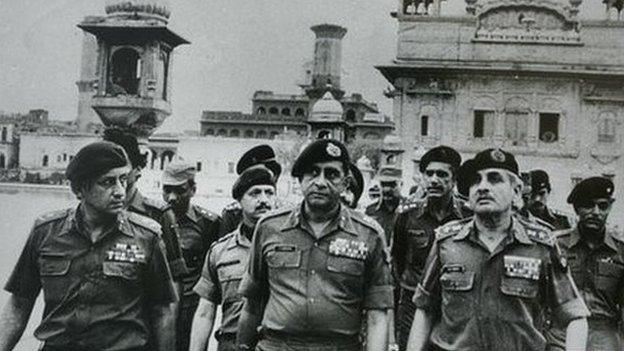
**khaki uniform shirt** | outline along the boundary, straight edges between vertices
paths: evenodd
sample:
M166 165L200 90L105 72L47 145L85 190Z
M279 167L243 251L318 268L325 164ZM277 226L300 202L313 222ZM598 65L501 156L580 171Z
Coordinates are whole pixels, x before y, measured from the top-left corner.
M365 210L365 214L378 222L381 226L384 232L386 241L391 246L392 235L397 215L397 209L403 200L400 199L396 206L390 207L384 205L380 205L379 200L376 202L367 206Z
M217 333L224 334L236 334L238 322L242 310L243 304L242 296L237 292L246 267L251 243L241 231L241 227L238 229L222 238L218 242L214 243L208 252L200 278L194 290L199 296L213 303L222 305L222 323ZM253 229L242 229L250 231Z
M261 325L265 330L296 336L316 337L326 340L333 337L355 337L360 331L364 309L388 309L393 307L392 281L386 247L380 226L373 220L342 205L338 214L326 227L318 239L302 214L302 206L268 215L258 223L252 242L249 265L239 290L246 297L263 298L267 301Z
M442 350L504 350L508 351L545 350L545 339L534 322L548 305L566 325L571 320L588 316L589 312L571 278L565 261L560 254L551 233L544 227L514 217L507 236L492 254L478 238L472 218L450 222L436 231L436 239L426 264L423 277L414 295L415 305L436 317L429 341Z
M558 242L569 263L573 278L583 298L591 313L588 319L589 327L588 350L620 350L624 346L621 342L622 333L618 326L622 321L624 310L624 234L613 229L607 230L602 244L591 249L581 237L577 228L567 230L556 232ZM547 334L550 343L564 350L565 342L565 325L554 319L552 328Z
M82 227L77 210L71 209L48 214L37 219L15 268L4 289L17 296L35 299L42 289L45 306L41 323L35 331L35 336L47 345L62 349L117 350L143 347L149 344L151 330L149 316L153 306L174 302L177 297L160 241L158 224L147 218L131 213L121 212L115 225L94 243Z
M397 278L401 287L414 291L421 277L427 256L434 241L434 232L436 228L452 220L461 219L472 214L463 201L454 197L446 218L439 220L432 212L427 200L414 201L407 205L400 208L394 228L394 237L392 241L392 258Z

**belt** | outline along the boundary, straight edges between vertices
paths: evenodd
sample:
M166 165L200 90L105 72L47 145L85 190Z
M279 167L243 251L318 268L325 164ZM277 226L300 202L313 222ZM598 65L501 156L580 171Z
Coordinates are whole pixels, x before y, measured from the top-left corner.
M334 333L330 335L317 335L311 336L305 335L297 335L271 330L262 330L262 338L275 341L286 341L290 344L309 345L316 345L323 346L321 345L340 346L350 347L360 344L359 337L358 335L345 335Z

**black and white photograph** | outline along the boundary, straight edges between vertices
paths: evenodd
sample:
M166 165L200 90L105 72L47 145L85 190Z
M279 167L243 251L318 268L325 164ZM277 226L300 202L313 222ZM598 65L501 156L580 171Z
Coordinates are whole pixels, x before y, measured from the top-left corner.
M261 0L0 0L0 175L0 281L0 351L624 351L624 203L621 181L624 165L624 0Z

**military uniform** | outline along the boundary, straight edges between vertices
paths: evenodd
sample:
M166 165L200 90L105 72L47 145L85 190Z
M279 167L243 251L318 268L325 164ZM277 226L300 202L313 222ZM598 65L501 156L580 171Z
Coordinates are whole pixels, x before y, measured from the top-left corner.
M159 226L151 220L133 213L121 212L115 225L94 243L83 227L80 212L73 208L48 214L37 219L17 264L5 288L9 292L17 296L34 299L42 289L45 306L42 321L34 335L45 343L45 350L150 350L151 328L148 318L152 306L174 302L177 296L163 252Z
M377 309L389 309L393 307L392 282L387 254L379 225L371 219L341 205L340 211L317 238L302 214L302 206L276 212L265 217L258 223L253 239L248 268L239 289L243 296L267 299L262 321L263 335L257 347L261 350L282 350L290 347L294 350L334 350L349 351L362 349L358 337L363 317L362 310Z
M550 306L564 325L575 319L588 316L589 312L570 276L565 259L561 255L549 230L528 221L521 221L512 217L512 223L507 236L492 253L480 241L472 218L450 222L436 230L436 238L425 267L424 275L414 295L414 301L419 309L425 310L429 315L436 316L430 337L433 347L442 350L544 350L546 344L545 339L534 323L544 307Z
M399 212L394 229L394 235L392 247L392 258L400 292L397 310L397 329L399 348L405 350L416 307L412 300L413 294L422 275L427 256L433 244L435 236L434 232L436 228L450 221L467 217L471 212L463 201L453 196L447 217L439 221L434 215L426 200L414 201L399 208Z
M199 280L193 290L200 296L216 305L222 304L222 318L221 325L215 335L219 343L218 351L235 351L235 342L238 322L243 306L242 296L237 292L246 267L251 243L247 237L251 237L253 229L242 226L236 230L220 239L212 245L209 251Z
M556 230L563 230L568 229L573 227L573 222L570 217L559 211L554 209L546 208L544 213L531 212L535 217L540 219L546 222Z
M403 199L399 199L398 205L393 208L389 208L386 206L380 206L379 200L367 206L365 210L365 214L379 223L384 231L386 242L391 246L392 234L394 229L394 225L396 220L398 209L403 201Z
M579 231L575 228L556 233L558 242L564 255L567 259L575 282L591 313L588 319L589 329L587 349L591 351L621 350L624 346L622 342L622 331L617 327L622 321L624 310L624 234L613 229L607 230L601 245L591 249L581 237ZM565 325L554 319L553 326L546 333L549 344L548 350L565 350Z
M176 217L179 233L179 244L188 273L175 277L180 282L182 289L176 326L178 330L177 338L180 350L188 349L188 343L193 316L199 302L199 297L192 289L199 279L204 259L210 245L217 240L220 222L219 216L192 203L184 217ZM144 197L137 191L129 203L129 210L154 219L163 224L163 211L167 209L166 205L162 202Z

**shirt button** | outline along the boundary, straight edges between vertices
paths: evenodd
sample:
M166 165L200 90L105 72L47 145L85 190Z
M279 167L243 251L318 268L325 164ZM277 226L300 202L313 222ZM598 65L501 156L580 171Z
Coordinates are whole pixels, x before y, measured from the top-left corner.
M311 303L314 303L315 300L312 298L308 301Z
M318 247L318 243L316 242L315 241L314 246Z
M313 270L311 270L311 274L316 274L316 272L313 268Z

